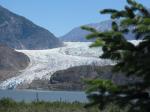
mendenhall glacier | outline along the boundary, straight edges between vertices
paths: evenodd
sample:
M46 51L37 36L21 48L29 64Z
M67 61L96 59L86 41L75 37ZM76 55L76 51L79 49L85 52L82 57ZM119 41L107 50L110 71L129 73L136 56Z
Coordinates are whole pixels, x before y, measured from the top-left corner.
M55 72L59 70L63 70L71 67L83 65L99 65L101 66L106 65L110 65L112 62L108 60L105 60L98 58L102 52L101 48L89 48L90 42L64 42L65 46L63 47L51 49L41 50L18 50L16 51L21 52L27 55L30 59L30 63L28 67L24 70L20 71L16 76L6 80L1 83L0 84L0 89L13 89L17 87L18 85L23 84L30 84L33 80L38 79L50 79L51 75Z
M10 78L0 83L0 89L13 89L17 88L18 85L23 84L28 84L32 83L33 80L38 79L42 79L49 80L52 74L59 70L63 70L72 67L84 65L93 65L97 66L112 65L116 63L109 60L100 59L99 57L102 53L102 49L100 47L96 48L91 48L89 47L91 43L92 42L64 42L65 46L63 47L56 48L43 50L16 50L25 54L30 58L30 62L29 66L25 69L21 71L17 74L17 76ZM141 41L134 40L133 41L129 41L131 42L135 44L135 45L139 43Z

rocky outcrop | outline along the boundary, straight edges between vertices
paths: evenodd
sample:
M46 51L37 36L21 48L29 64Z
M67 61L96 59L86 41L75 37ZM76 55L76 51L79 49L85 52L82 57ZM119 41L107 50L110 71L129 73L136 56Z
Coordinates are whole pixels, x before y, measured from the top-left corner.
M22 53L18 52L11 48L6 47L8 46L0 45L0 81L3 81L16 75L17 75L17 71L18 72L21 70L25 69L28 65L30 61L28 57Z
M62 46L62 42L52 34L52 33L45 29L41 27L36 25L32 22L24 17L18 15L13 13L6 9L1 6L0 7L0 43L4 44L12 48L19 49L45 49L58 47Z
M91 79L110 79L117 84L125 84L130 82L134 82L140 79L133 77L128 78L123 75L123 73L112 73L111 68L112 70L112 66L92 66L88 65L86 66L80 66L69 68L65 70L61 70L56 72L51 76L50 80L38 79L31 82L33 83L26 85L21 85L17 87L20 89L30 89L55 90L61 90L74 91L78 91L86 89L86 85L87 86L84 81L84 80Z
M92 79L99 78L103 76L105 76L105 78L111 78L111 74L113 74L110 72L111 66L100 67L98 66L79 66L75 67L69 68L65 70L61 70L56 72L51 76L50 80L37 79L33 81L32 82L31 84L23 85L18 86L19 89L35 89L58 90L65 90L69 91L73 90L73 91L77 90L81 90L85 89L86 86L83 80L88 79Z
M79 66L77 67L73 67L68 69L55 72L51 77L48 87L52 90L84 90L86 87L86 83L85 85L84 80L91 79L109 79L113 81L115 83L120 85L125 84L130 82L131 83L135 82L136 81L140 79L133 77L128 77L128 78L123 75L123 73L112 73L112 66Z
M56 90L54 89L59 90L81 90L85 89L85 85L83 80L90 79L94 79L99 78L104 76L106 78L111 78L112 74L110 71L111 67L111 66L100 67L98 66L79 66L77 67L73 67L68 69L55 72L51 77L49 87L51 88L49 89Z

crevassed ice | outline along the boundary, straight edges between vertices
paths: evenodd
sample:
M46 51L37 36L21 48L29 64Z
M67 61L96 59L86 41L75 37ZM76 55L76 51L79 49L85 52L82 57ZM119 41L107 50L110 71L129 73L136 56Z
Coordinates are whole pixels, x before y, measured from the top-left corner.
M90 42L66 42L64 47L57 48L44 50L16 50L18 51L26 54L30 59L30 65L24 70L20 71L19 75L6 80L0 84L0 88L2 89L15 88L20 84L25 84L25 83L29 84L35 79L50 79L50 76L55 72L59 70L67 69L67 68L76 66L85 65L108 65L112 64L112 62L108 60L103 60L98 58L102 52L101 48L89 48Z

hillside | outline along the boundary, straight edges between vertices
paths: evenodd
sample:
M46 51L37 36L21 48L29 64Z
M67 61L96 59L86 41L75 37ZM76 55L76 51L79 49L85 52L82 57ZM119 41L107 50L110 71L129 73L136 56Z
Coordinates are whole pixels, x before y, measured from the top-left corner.
M30 61L28 57L22 53L18 52L11 48L9 48L3 45L0 45L0 81L3 81L14 76L16 76L19 71L25 69L28 65Z
M112 70L112 66L111 65L103 66L95 66L88 65L84 66L81 66L73 67L63 70L58 71L56 72L52 75L50 80L48 84L47 85L48 89L53 90L77 90L77 91L81 90L85 90L87 86L84 80L95 79L109 79L116 83L117 84L121 85L131 82L129 83L134 82L139 80L139 78L131 77L126 77L122 74L124 73L114 73L110 70ZM38 85L35 80L34 83L36 83ZM46 84L45 85L46 87Z
M52 34L52 33L45 29L39 26L38 26L29 20L24 17L18 15L13 13L6 9L1 6L0 7L0 43L4 44L12 48L19 49L45 49L58 47L62 46L62 42Z

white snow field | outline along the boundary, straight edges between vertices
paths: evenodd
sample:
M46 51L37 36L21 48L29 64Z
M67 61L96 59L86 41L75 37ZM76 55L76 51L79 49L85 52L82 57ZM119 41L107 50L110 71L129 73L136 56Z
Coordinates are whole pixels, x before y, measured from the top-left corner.
M26 69L19 72L19 75L16 76L6 80L0 84L0 89L11 89L15 88L20 84L29 84L35 79L50 79L50 77L54 72L76 66L85 65L108 65L112 64L112 61L100 59L98 58L102 52L101 48L89 48L90 42L65 42L65 46L63 47L51 49L43 50L16 50L18 51L26 54L30 59L30 64Z

